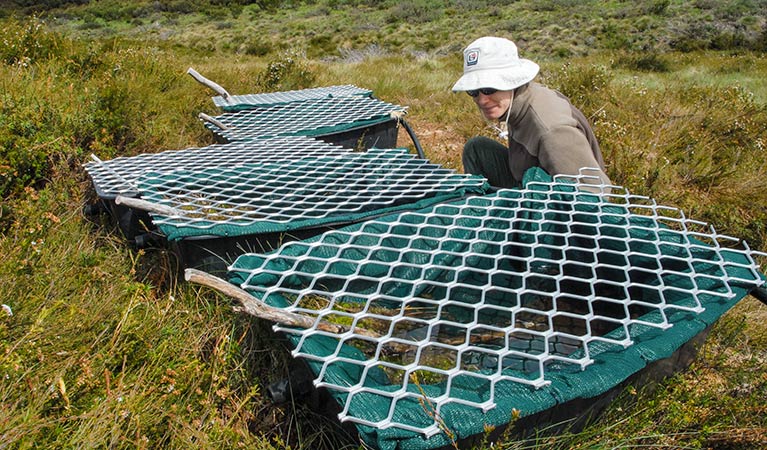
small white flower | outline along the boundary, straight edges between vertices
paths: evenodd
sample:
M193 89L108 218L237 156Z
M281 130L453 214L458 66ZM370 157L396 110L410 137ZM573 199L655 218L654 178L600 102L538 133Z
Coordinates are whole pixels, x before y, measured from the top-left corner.
M8 316L13 316L13 314L12 310L10 306L5 304L2 304L2 309L6 312Z

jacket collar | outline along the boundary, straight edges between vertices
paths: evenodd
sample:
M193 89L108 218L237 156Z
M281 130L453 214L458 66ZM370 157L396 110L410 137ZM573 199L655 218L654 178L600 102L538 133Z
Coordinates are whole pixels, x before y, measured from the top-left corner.
M516 89L509 114L509 128L510 130L516 127L521 120L529 104L531 95L532 95L530 87L532 83L530 83L521 87ZM502 120L505 120L505 113L504 115Z

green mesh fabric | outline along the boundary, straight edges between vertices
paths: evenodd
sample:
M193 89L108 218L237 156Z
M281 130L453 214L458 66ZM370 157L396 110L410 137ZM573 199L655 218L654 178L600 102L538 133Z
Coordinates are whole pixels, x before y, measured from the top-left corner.
M221 237L254 235L353 223L369 217L406 210L414 210L472 195L485 193L489 187L484 179L478 176L458 174L410 155L406 148L394 149L372 149L367 152L298 159L278 163L240 164L233 167L216 167L197 170L185 169L166 172L146 172L139 180L142 198L152 203L172 206L185 215L174 217L154 216L153 222L169 241L174 241L196 236L217 236Z
M664 234L663 218L643 214L626 205L607 203L592 195L562 189L562 200L576 195L584 199L575 210L549 196L544 204L535 186L544 186L552 179L540 169L532 169L525 175L523 194L511 189L485 197L507 196L527 208L511 221L517 234L508 230L496 234L499 251L506 239L532 240L529 230L536 230L532 248L537 261L563 261L563 275L573 280L568 285L572 296L593 295L613 299L616 304L629 297L648 305L636 310L641 314L638 323L616 328L604 336L612 342L589 341L588 348L576 350L569 360L555 361L546 367L545 378L549 383L539 387L504 379L494 384L469 372L452 377L449 388L445 383L407 384L406 390L413 396L397 403L392 422L427 428L435 421L424 397L434 399L448 395L456 401L448 403L438 413L445 427L455 433L456 440L483 434L486 425L501 426L509 423L515 409L524 417L555 407L576 398L597 398L651 363L669 357L685 343L714 322L752 289L765 283L762 275L749 270L747 257L739 252L709 245L696 236L674 235L660 240L658 234ZM270 255L242 255L231 267L230 282L247 288L257 297L274 306L289 307L293 301L278 290L269 288L278 284L292 288L297 294L313 283L302 275L285 275L306 255L316 259L340 257L319 243L334 241L339 249L351 244L353 239L365 237L355 232L364 229L386 233L391 222L407 229L408 216L413 224L423 225L416 214L393 215L342 229L348 233L331 233L305 241L305 244L287 246ZM375 366L363 375L366 355L355 347L344 344L339 359L323 365L322 358L335 353L339 339L321 333L308 334L285 332L295 348L323 382L347 387L363 383L377 391L356 394L350 401L348 393L330 389L338 403L347 407L347 415L375 423L387 419L393 398L384 394L403 388ZM426 434L396 426L381 428L356 423L360 435L369 446L382 449L428 449L451 445L446 433ZM431 282L404 289L394 284L381 289L381 294L392 300L405 293L414 296L423 295L427 285L434 289L430 296L456 280L445 275L450 269L426 271L424 274L413 268L413 279L421 276ZM468 246L479 244L462 238L472 234L464 230L447 240L441 235L439 249L444 251L444 259L457 258ZM332 264L329 273L318 273L325 290L340 291L340 277L356 273L352 263ZM426 230L418 228L424 239L409 242L410 247L400 250L414 256L408 262L418 263L418 251L435 251ZM357 275L371 280L384 275L387 268L369 262ZM476 291L469 288L450 292L451 300L476 304ZM482 273L493 269L489 262L475 260L476 268L465 276L484 280ZM477 219L466 217L463 230L478 226L492 211L477 209ZM349 302L367 288L363 282L344 284ZM588 261L600 262L596 283L579 283L579 279L588 279ZM658 290L669 293L665 301L680 308L654 309ZM447 218L451 205L463 205L473 199L430 207L426 211L440 210ZM508 368L503 372L522 378L531 374L523 369ZM592 362L584 368L576 363L587 349ZM612 263L632 268L627 272L611 271ZM374 255L382 260L393 260L384 249ZM321 270L309 267L311 260L301 267L303 274ZM711 291L697 296L691 295L699 286ZM349 261L354 261L354 247L343 255ZM679 273L670 278L662 277L667 268ZM534 280L508 280L508 284L532 283ZM734 262L723 271L717 261ZM493 400L493 407L485 410L478 406ZM364 246L364 241L354 240L354 246ZM572 237L573 226L581 232Z

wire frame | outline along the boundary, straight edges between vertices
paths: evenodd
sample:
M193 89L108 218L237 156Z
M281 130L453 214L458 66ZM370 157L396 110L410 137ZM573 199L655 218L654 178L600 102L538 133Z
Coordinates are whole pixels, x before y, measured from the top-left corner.
M631 347L648 334L663 336L704 314L708 307L721 306L763 283L749 248L736 239L718 234L707 224L687 219L680 210L663 206L646 197L632 195L620 187L600 187L601 193L587 193L584 177L558 177L552 181L531 181L522 190L509 190L371 221L325 234L313 240L287 243L273 253L241 255L230 268L231 280L268 304L314 318L314 326L308 329L274 326L289 336L294 346L293 356L305 358L316 374L315 385L330 389L343 406L339 419L377 430L400 429L431 437L444 431L447 415L462 423L460 408L489 412L503 402L505 394L519 385L535 391L549 388L552 381L587 373L597 382L610 378L605 371L628 375L639 366L629 362L647 349L635 352ZM593 366L595 359L609 352L622 358L620 364ZM346 327L343 333L328 332L320 325L328 322ZM670 349L683 343L664 342Z

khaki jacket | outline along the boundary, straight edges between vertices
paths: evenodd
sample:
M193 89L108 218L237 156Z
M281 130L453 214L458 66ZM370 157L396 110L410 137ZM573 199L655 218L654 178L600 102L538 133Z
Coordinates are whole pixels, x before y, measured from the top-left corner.
M521 180L525 171L531 167L540 166L552 176L557 174L578 175L581 168L599 168L598 172L588 173L599 177L604 184L611 184L605 172L604 162L599 145L587 119L563 94L531 81L527 86L517 89L509 114L509 135L510 167L515 180ZM591 184L598 184L597 179Z

